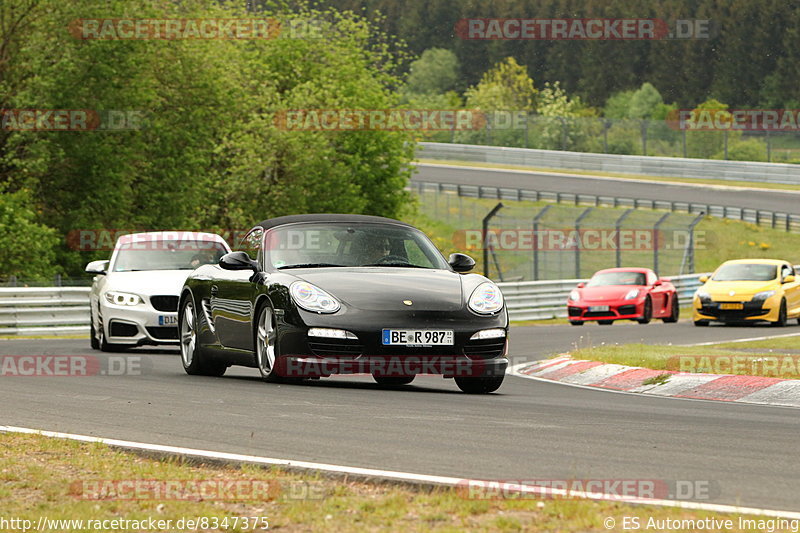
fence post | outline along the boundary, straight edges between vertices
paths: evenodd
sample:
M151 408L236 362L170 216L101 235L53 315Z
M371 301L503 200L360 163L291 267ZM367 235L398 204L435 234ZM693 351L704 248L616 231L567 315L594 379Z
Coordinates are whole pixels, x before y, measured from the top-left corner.
M643 155L647 157L647 127L648 121L645 119L641 121L642 144L643 150Z
M575 277L580 279L580 266L581 246L582 240L580 236L580 225L584 218L590 214L594 209L593 207L589 207L577 218L575 222L576 238L577 239L575 251L576 255L575 260Z
M653 270L658 274L659 270L659 229L661 225L672 213L667 212L658 220L654 226L653 239L654 257L653 262L654 266Z
M695 266L694 261L694 230L697 224L702 220L706 213L701 211L701 212L689 225L688 230L689 234L679 275L683 275L683 267L688 256L688 265L689 273L694 273Z
M538 255L539 247L539 223L542 218L553 205L548 204L532 219L533 240L533 280L536 281L539 279L539 253Z
M617 268L621 267L621 259L620 238L620 234L622 222L635 210L631 208L625 211L615 222L615 230L616 266Z
M483 218L482 229L483 255L483 264L484 276L488 278L489 276L489 264L488 229L490 220L496 215L498 211L504 207L502 203L498 201L498 204Z

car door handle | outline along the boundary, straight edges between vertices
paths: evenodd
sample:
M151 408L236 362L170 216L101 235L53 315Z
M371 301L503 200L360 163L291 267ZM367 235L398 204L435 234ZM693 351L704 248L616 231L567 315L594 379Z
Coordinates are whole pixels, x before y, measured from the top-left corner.
M212 285L210 292L212 297L217 295L218 291L218 286L216 285Z

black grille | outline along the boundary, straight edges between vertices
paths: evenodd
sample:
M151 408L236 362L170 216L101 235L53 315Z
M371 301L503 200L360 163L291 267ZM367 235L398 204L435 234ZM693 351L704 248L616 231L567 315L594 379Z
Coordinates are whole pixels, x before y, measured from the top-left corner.
M138 335L138 329L136 325L132 324L114 321L111 321L110 326L110 330L109 335L113 337L132 337Z
M313 354L322 357L347 357L357 356L362 354L364 349L359 340L355 339L321 338L315 336L313 341L309 339L309 347Z
M582 316L587 317L603 317L614 318L617 316L614 312L610 311L605 311L597 312L599 311L594 311L592 312L588 311Z
M762 309L762 302L744 302L742 310L724 310L720 309L720 304L725 302L716 303L703 304L700 312L705 315L712 316L721 320L726 320L733 321L755 316L766 314L769 310Z
M178 308L179 297L171 295L158 295L149 297L151 304L157 311L172 312L177 312Z
M502 355L505 345L505 338L496 339L469 340L463 350L465 355L471 358L481 358L486 359L498 357Z
M152 327L146 327L146 329L152 337L157 339L174 340L178 340L178 328L175 326L154 326Z
M620 315L631 315L636 314L636 306L634 305L627 305L623 306L620 306L617 310Z
M581 316L581 308L573 307L568 307L568 312L569 316Z

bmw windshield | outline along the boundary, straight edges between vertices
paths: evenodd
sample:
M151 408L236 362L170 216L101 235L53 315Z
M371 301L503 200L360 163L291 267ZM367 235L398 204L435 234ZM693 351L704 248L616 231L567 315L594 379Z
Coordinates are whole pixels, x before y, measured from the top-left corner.
M217 242L181 239L179 240L164 240L124 243L117 250L112 271L119 272L165 270L193 270L205 264L216 264L226 251L223 245Z

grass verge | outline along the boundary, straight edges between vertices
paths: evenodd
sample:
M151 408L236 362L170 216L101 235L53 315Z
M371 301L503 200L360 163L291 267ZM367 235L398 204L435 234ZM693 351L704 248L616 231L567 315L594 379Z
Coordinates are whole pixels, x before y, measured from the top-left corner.
M724 531L747 531L738 526L740 516L649 506L634 506L612 502L595 502L582 500L470 499L451 489L415 490L411 487L331 479L315 474L299 475L279 470L245 466L241 468L186 462L176 459L157 460L113 449L106 446L31 435L0 433L0 505L3 519L31 520L36 525L42 516L52 520L84 520L84 528L63 524L38 530L66 532L92 530L85 527L89 520L172 520L169 531L187 531L191 528L175 528L180 519L229 520L228 527L199 527L199 531L261 531L241 524L231 525L236 517L263 517L268 519L269 528L284 531L522 531L597 531L622 530L623 517L637 517L644 525L650 520L733 520L734 527ZM269 497L254 501L207 498L199 502L174 499L86 499L86 493L93 497L99 493L85 488L101 480L133 481L157 486L159 482L215 482L265 483L277 490L269 490ZM130 531L139 529L112 526L104 531ZM691 531L695 528L677 528L672 531ZM607 527L609 519L615 521L616 527Z

